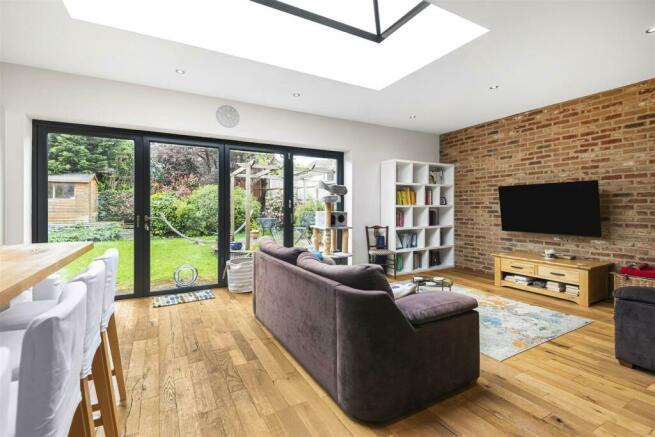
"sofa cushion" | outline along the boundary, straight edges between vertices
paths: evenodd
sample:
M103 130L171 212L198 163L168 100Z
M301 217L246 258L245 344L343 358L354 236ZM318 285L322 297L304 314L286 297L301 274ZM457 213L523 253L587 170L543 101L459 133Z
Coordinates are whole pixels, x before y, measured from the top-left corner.
M393 300L393 293L381 266L372 264L352 265L330 265L323 263L307 252L303 253L298 256L297 265L302 268L311 272L330 279L358 290L369 290L386 291Z
M396 301L396 305L400 310L408 321L414 325L421 325L461 314L472 310L478 306L477 301L473 298L450 292L435 292L433 293L423 293L407 296Z
M646 287L630 286L619 288L614 291L614 297L618 299L625 300L635 301L644 303L655 304L655 288Z
M281 260L292 264L296 264L298 256L302 253L308 252L306 249L295 247L285 247L279 244L270 236L260 238L259 247L262 252Z

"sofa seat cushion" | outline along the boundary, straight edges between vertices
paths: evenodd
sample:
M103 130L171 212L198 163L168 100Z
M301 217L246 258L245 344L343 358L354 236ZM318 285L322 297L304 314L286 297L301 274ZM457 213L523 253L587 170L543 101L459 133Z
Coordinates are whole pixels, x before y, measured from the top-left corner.
M276 258L291 264L296 264L298 256L302 253L307 253L306 249L295 247L286 247L279 244L270 236L260 238L259 246L260 250L265 253Z
M618 299L625 300L635 301L644 303L655 304L655 288L645 287L631 286L619 288L614 291L614 297Z
M370 290L383 291L389 294L392 299L394 299L393 292L381 266L372 264L352 265L331 265L323 263L308 252L298 255L297 265L306 270L358 290Z
M434 293L423 293L407 296L396 301L396 305L410 323L417 326L458 315L472 310L478 306L477 301L473 298L450 292L436 292Z

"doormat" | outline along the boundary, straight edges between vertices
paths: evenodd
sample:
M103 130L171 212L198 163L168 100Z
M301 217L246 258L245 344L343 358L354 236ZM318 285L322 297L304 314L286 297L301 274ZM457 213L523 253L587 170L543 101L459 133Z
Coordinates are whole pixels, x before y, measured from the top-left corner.
M211 290L198 290L200 291L195 291L161 296L153 297L153 307L157 308L191 302L206 300L215 298L215 296Z

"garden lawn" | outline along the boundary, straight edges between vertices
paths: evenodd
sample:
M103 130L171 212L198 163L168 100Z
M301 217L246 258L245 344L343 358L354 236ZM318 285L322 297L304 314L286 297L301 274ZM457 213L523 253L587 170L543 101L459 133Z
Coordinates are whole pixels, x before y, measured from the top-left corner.
M151 243L151 286L152 290L175 288L173 273L179 265L189 263L195 266L199 272L198 284L218 282L217 263L217 257L214 253L215 238L211 237L205 237L209 244L197 244L181 238L152 238ZM134 240L118 240L118 241L96 242L93 249L64 268L61 272L64 279L68 280L84 270L94 258L103 254L107 248L117 248L119 252L119 268L117 278L117 290L119 295L133 292L134 288Z

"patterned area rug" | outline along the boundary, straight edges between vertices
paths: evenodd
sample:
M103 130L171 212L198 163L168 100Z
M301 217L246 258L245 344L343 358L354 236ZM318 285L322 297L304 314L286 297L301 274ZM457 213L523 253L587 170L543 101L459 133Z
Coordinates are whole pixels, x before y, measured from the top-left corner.
M216 297L211 290L201 290L199 291L195 291L161 296L153 297L153 306L154 308L173 305L204 300L213 299Z
M477 309L480 316L480 345L482 353L498 361L502 361L522 352L589 324L592 320L570 315L501 297L497 295L455 284L451 291L475 298L479 305Z

